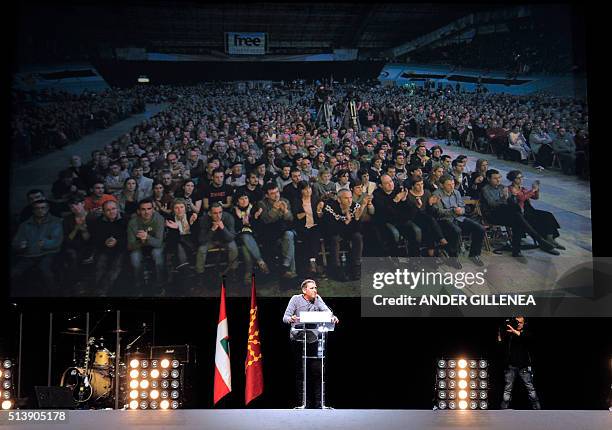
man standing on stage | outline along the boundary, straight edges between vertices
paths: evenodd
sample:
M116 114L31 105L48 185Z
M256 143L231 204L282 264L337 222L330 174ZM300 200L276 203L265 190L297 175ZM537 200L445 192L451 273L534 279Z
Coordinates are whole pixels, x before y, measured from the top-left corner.
M505 365L504 375L505 383L501 409L508 409L512 394L513 385L517 375L519 375L526 389L532 405L532 409L541 409L538 397L534 387L529 349L531 338L530 333L525 330L525 316L516 316L507 323L505 333L500 329L498 332L497 342L504 345Z
M306 403L301 407L308 408L321 408L322 404L321 399L321 384L316 382L321 380L321 360L314 358L308 359L307 374L307 383L305 387L303 377L303 357L304 347L300 331L291 330L291 337L293 350L295 359L296 379L296 398L301 399L306 388L307 393L313 393L312 396L307 396ZM301 286L302 294L298 294L291 297L283 317L283 322L289 324L300 323L299 314L304 311L311 312L332 312L317 292L317 286L314 280L307 279L302 282ZM307 341L306 348L307 357L318 357L318 342L314 341L312 342ZM332 316L331 321L336 325L339 321L337 316Z

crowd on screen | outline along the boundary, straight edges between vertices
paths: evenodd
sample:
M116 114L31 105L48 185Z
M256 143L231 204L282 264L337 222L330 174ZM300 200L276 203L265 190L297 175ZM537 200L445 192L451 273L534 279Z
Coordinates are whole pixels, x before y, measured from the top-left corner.
M39 92L30 92L15 90L11 92L11 110L12 114L11 127L14 157L18 161L29 160L34 156L58 149L77 141L82 137L96 130L108 127L136 113L145 112L145 100L139 89L108 89L98 93L87 92L77 95L63 91L47 90Z
M226 83L188 87L165 87L156 94L171 102L167 108L91 154L87 161L73 155L52 186L51 194L36 189L28 191L28 204L17 217L13 246L12 280L32 276L31 268L37 268L48 291L67 291L82 282L83 265L94 276L88 290L95 295L118 294L118 279L126 275L137 288L162 289L170 274L186 274L196 290L223 268L233 279L248 281L254 270L289 280L300 274L311 277L330 277L339 281L359 279L362 256L420 256L434 269L443 265L461 269L462 261L480 266L487 225L510 226L511 255L522 259L521 238L528 234L543 251L559 256L559 224L552 213L536 209L540 191L538 182L527 188L522 185L522 166L532 163L540 169L550 169L556 161L566 175L588 176L588 114L583 101L543 96L517 96L463 92L459 89L427 87L410 91L400 88L374 87L369 83L308 87L292 85L248 90ZM449 144L483 153L472 172L467 171L465 155L451 157L445 153ZM496 158L514 160L517 166L504 177L493 166ZM151 268L152 281L145 283L146 266ZM350 101L355 101L355 119L350 117Z

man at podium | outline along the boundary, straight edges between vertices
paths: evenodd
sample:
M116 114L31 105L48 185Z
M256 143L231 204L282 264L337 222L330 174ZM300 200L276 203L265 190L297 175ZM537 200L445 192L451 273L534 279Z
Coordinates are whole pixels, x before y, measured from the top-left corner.
M326 335L328 331L333 331L334 327L339 321L322 299L317 293L317 285L313 279L305 279L301 285L302 294L298 294L291 297L283 317L283 322L291 325L290 337L295 358L297 398L301 405L297 408L325 408L325 383Z
M284 315L283 320L284 323L295 323L299 322L299 313L304 311L313 312L311 311L332 312L317 292L317 286L314 280L310 279L307 279L302 282L301 286L302 294L298 294L291 297ZM332 322L336 324L340 321L333 315L332 318Z

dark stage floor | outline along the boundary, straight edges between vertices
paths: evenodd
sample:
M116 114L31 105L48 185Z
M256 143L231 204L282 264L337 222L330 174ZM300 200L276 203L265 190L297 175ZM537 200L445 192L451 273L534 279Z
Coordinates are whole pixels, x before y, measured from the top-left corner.
M544 430L595 430L612 429L612 414L608 411L512 411L447 411L407 410L189 410L167 411L70 411L68 424L19 424L18 428L49 428L101 430L126 428L133 429L139 428L153 430L179 428L183 429L230 430L246 429L250 430L327 429L345 429L349 430L370 429L388 430L395 429L447 429ZM8 427L4 416L0 427Z

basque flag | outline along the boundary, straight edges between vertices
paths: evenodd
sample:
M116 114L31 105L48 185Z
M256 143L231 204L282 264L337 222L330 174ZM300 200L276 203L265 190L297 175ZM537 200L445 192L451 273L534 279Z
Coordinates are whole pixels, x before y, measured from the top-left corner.
M222 282L221 291L221 297L219 317L217 331L215 354L214 398L215 405L226 395L231 391L231 379L230 356L228 325L226 314L226 292L224 284Z
M245 390L245 404L248 405L254 399L261 395L264 387L262 361L261 344L259 336L259 331L257 315L256 292L254 275L252 281L251 303L250 310L250 316L246 357L245 364L246 383Z

